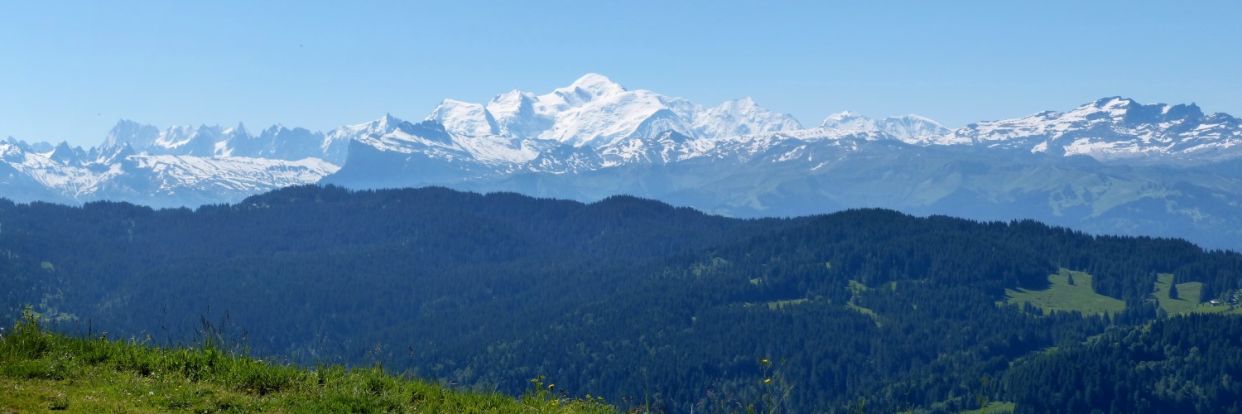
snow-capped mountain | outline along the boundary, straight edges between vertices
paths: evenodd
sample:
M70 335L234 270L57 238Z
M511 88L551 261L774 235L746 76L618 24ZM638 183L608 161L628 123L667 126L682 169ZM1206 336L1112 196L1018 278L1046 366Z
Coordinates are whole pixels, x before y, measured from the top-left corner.
M139 150L144 150L153 146L157 140L160 140L162 134L160 130L154 126L142 124L128 119L122 119L110 130L102 145L104 147L118 147L126 145Z
M380 121L341 128L340 134L365 147L361 152L352 151L345 164L365 156L369 160L351 162L373 164L372 153L394 152L419 155L399 162L425 163L424 158L446 162L454 169L469 170L471 174L509 174L517 172L554 173L575 173L635 163L669 163L702 155L701 150L715 147L714 142L745 135L771 134L802 129L792 116L764 109L749 98L727 101L716 107L704 107L684 99L662 95L648 90L630 90L599 74L587 74L569 85L541 95L515 90L498 95L485 104L446 99L429 114L423 122L405 127L385 128L379 125L402 125L402 121L387 116Z
M662 95L648 90L630 90L601 75L587 74L569 85L541 95L515 90L497 96L484 105L447 99L426 119L441 123L451 133L469 136L504 136L524 140L537 140L581 146L604 147L628 138L653 138L668 130L693 138L720 138L740 135L770 133L800 129L800 123L790 115L777 113L760 107L750 98L727 101L715 107L707 108L684 99Z
M158 206L196 205L240 200L252 194L293 185L314 183L339 169L336 165L314 158L292 161L273 159L224 156L211 157L142 153L137 155L128 143L93 148L88 151L62 143L46 153L32 152L10 143L0 143L0 195L19 201L37 201L76 202L105 199L123 200Z
M880 119L873 119L847 111L831 114L821 122L819 128L831 132L835 135L875 134L890 137L911 144L925 144L935 142L937 138L947 134L951 131L934 120L918 115L893 116Z
M1142 104L1127 98L1110 96L1065 112L1048 111L1021 118L972 124L936 139L935 143L1014 148L1059 155L1086 155L1103 161L1190 162L1215 161L1242 157L1242 120L1223 113L1205 115L1197 105Z
M245 157L279 159L293 161L309 158L320 158L340 162L344 154L327 147L328 141L324 133L312 131L302 128L290 128L280 125L275 125L263 130L259 135L252 135L242 123L232 127L201 125L196 127L187 125L169 127L161 130L154 126L142 124L129 120L121 120L111 130L99 148L117 148L127 145L136 152L160 155L185 155L205 157Z
M1013 119L979 122L952 130L918 114L873 118L845 111L827 116L818 126L805 128L791 116L764 108L748 97L708 106L642 89L629 89L599 74L590 74L543 94L512 90L481 104L445 99L421 121L408 121L387 114L375 120L322 131L276 125L252 133L244 126L177 126L161 128L128 120L119 121L98 147L82 148L65 144L29 143L11 138L0 142L0 198L76 203L103 198L166 206L227 202L288 184L327 183L359 188L442 185L466 189L517 191L535 195L591 200L619 193L657 198L731 215L807 214L851 207L887 207L915 213L942 213L989 219L1030 217L1094 231L1185 236L1219 246L1242 248L1242 219L1242 121L1227 114L1205 114L1195 105L1141 104L1126 98L1106 98L1062 112L1049 111Z

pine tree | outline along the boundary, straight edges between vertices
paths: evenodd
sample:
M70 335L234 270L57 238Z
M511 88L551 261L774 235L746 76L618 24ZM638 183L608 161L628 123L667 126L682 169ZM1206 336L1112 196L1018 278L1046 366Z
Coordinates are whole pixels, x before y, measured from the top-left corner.
M1174 299L1179 299L1179 294L1176 285L1176 283L1170 283L1169 296L1169 298Z

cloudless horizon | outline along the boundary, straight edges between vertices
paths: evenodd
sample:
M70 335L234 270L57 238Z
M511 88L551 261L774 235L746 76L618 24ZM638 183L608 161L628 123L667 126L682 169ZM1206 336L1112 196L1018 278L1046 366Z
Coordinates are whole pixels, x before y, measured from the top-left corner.
M1146 103L1197 103L1206 111L1242 115L1242 3L1222 1L1183 3L1103 1L1097 2L792 2L779 5L747 2L452 2L438 3L368 2L348 5L334 2L33 2L0 4L0 137L96 145L119 118L159 125L245 123L252 133L275 123L321 130L374 119L386 113L409 120L423 119L445 97L480 103L513 88L543 93L595 71L631 89L647 89L709 105L748 95L769 109L792 114L809 127L831 113L846 110L877 117L915 112L955 128L973 121L1021 116L1045 110L1065 110L1100 97L1122 95Z

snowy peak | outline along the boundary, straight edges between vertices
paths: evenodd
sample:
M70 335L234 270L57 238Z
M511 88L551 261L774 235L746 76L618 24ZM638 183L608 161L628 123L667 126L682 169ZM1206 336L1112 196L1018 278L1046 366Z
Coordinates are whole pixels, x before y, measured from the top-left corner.
M538 97L531 93L516 90L512 90L495 97L486 105L486 109L492 117L497 129L496 134L517 137L535 137L541 132L550 128L556 120L540 111L536 111L536 106L539 102Z
M281 125L274 125L262 131L257 136L243 135L237 135L230 139L226 144L231 155L289 160L299 160L307 158L325 158L326 156L320 148L325 139L323 133L310 131L304 128L288 128Z
M182 155L206 157L255 157L295 161L310 157L337 162L343 157L331 158L329 153L322 149L326 144L325 134L300 128L291 129L278 125L267 128L258 135L252 135L242 122L230 127L202 124L196 127L187 125L169 127L161 131L156 127L122 118L111 130L101 145L88 151L94 154L116 154L121 147L135 154L164 155Z
M1091 104L1081 106L1071 113L1076 112L1080 114L1107 114L1111 120L1133 126L1143 124L1156 124L1172 122L1200 122L1204 117L1204 113L1195 103L1171 105L1162 103L1145 105L1128 98L1118 97L1111 97L1098 100Z
M87 152L80 147L70 147L67 142L62 142L58 144L48 156L51 160L68 165L81 165L87 156Z
M426 119L441 123L447 129L464 135L477 136L496 135L500 132L492 115L482 104L470 103L446 98Z
M613 168L679 164L698 168L717 163L727 168L744 164L761 170L764 161L792 165L804 161L811 172L857 151L918 151L917 147L955 146L974 151L1034 152L1055 156L1087 155L1098 160L1132 163L1197 164L1242 158L1242 120L1223 113L1207 114L1195 104L1144 104L1125 97L1105 97L1062 111L1046 111L1019 118L979 122L952 131L925 116L911 115L872 118L848 111L830 115L814 128L804 128L794 117L764 108L749 96L709 106L643 89L629 89L602 75L589 73L565 86L540 94L511 89L481 104L445 98L421 122L411 122L386 114L372 121L343 126L324 132L274 125L253 136L245 126L175 126L164 129L124 119L117 122L100 146L84 150L67 144L29 143L10 138L0 142L0 167L18 179L75 201L116 194L126 197L200 191L208 201L218 188L224 194L256 193L277 184L316 182L340 165L356 179L421 185L509 179L516 174L578 174Z
M11 163L24 161L26 151L22 147L22 146L10 141L5 142L0 142L0 161L10 162Z
M159 136L148 150L153 153L177 155L210 156L225 156L232 155L227 143L231 140L240 139L248 137L244 128L240 126L235 128L223 128L219 126L209 126L204 124L197 127L187 126L177 126L168 128L164 133Z
M851 133L873 132L878 129L875 120L849 111L843 111L831 114L821 122L820 128L828 129Z
M1142 104L1132 99L1120 97L1106 97L1065 112L1047 111L1021 118L976 123L952 132L943 139L944 143L981 145L988 147L1012 148L1059 155L1087 155L1100 160L1130 160L1146 162L1214 161L1242 156L1242 126L1237 118L1221 113L1206 116L1196 104Z
M903 116L883 118L879 124L880 130L886 134L893 136L904 142L911 143L929 143L948 133L950 131L937 122L929 118L918 115L911 114Z
M94 156L94 163L101 165L108 165L117 163L123 161L128 157L137 153L129 143L123 143L119 145L107 146L102 146L95 148L91 151Z
M484 105L445 99L426 119L440 122L451 134L467 136L500 136L518 140L600 148L633 138L653 139L665 132L671 131L694 138L716 139L734 136L769 133L800 129L800 124L790 115L777 113L760 107L750 98L729 101L712 108L706 108L684 99L666 96L644 89L630 90L600 74L588 73L566 86L541 95L515 90L498 95Z
M352 137L367 136L378 136L394 132L403 124L408 123L387 113L381 117L372 121L357 124L347 125L336 129L329 133L329 140L338 139L348 139Z
M605 96L623 93L627 91L624 87L605 76L595 73L587 73L573 82L568 86L556 89L552 93L565 97L574 97L586 101Z
M356 143L372 147L378 150L399 153L411 153L438 148L445 149L454 147L454 138L443 125L432 117L419 123L412 123L387 114L372 122L343 127L329 134L327 142L335 142Z
M234 127L223 130L224 135L234 138L246 138L250 136L245 127L243 123L240 122Z
M747 96L742 98L725 101L710 110L715 110L729 112L747 113L764 112L770 112L758 105L752 97Z
M117 123L109 132L104 141L103 145L111 147L116 146L127 145L141 150L152 146L161 134L160 130L154 126L140 123L126 119L121 119Z
M1067 126L1063 130L1092 125L1109 125L1119 128L1127 127L1166 126L1178 123L1200 123L1207 118L1199 107L1193 103L1171 105L1162 103L1150 104L1142 104L1130 98L1118 97L1107 97L1078 107L1063 113L1047 111L1026 118L996 122L1017 122L1034 123L1043 122ZM1223 114L1216 114L1228 118L1233 118Z
M802 129L801 124L791 115L775 112L759 106L751 97L745 97L740 99L726 101L715 107L706 110L699 113L695 123L695 130L699 136L719 138L744 135L767 134Z
M873 119L847 111L842 111L828 116L820 125L821 129L831 131L833 136L843 136L869 134L882 135L890 137L906 143L915 144L926 144L935 142L950 131L934 120L918 115L892 116L881 119Z
M407 122L395 117L390 113L385 113L382 117L368 124L369 130L383 133L395 131L400 125Z
M255 141L240 124L231 128L209 127L175 127L159 133L154 127L123 120L114 128L103 144L88 150L62 142L45 152L30 152L17 145L0 142L0 168L9 172L7 180L0 180L0 194L17 199L77 202L105 199L130 201L159 206L182 206L238 200L245 196L290 185L314 183L339 169L336 165L312 157L296 161L231 155L229 144ZM148 146L141 152L135 151L131 142Z
M579 146L602 147L639 134L645 137L651 137L669 127L684 133L692 133L690 126L694 114L699 108L684 99L667 97L647 90L629 90L601 75L588 73L567 87L558 88L550 93L533 97L531 119L518 120L520 124L542 126L543 128L526 132L538 132L516 138L545 140Z

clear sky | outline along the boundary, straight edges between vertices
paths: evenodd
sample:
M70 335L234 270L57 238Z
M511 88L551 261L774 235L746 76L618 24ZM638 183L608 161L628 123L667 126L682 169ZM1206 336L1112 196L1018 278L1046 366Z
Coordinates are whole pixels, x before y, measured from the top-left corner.
M629 88L648 89L709 104L750 95L764 106L794 115L807 125L817 124L826 114L846 109L872 116L918 113L956 127L972 121L1025 115L1047 109L1066 109L1103 96L1124 95L1146 102L1196 102L1206 111L1242 114L1242 1L1046 1L912 2L538 1L451 2L178 1L0 2L0 135L89 145L99 142L117 119L126 118L157 125L244 122L252 132L274 123L320 129L375 119L387 112L406 119L422 119L444 97L480 102L513 88L543 93L589 72L603 73Z

